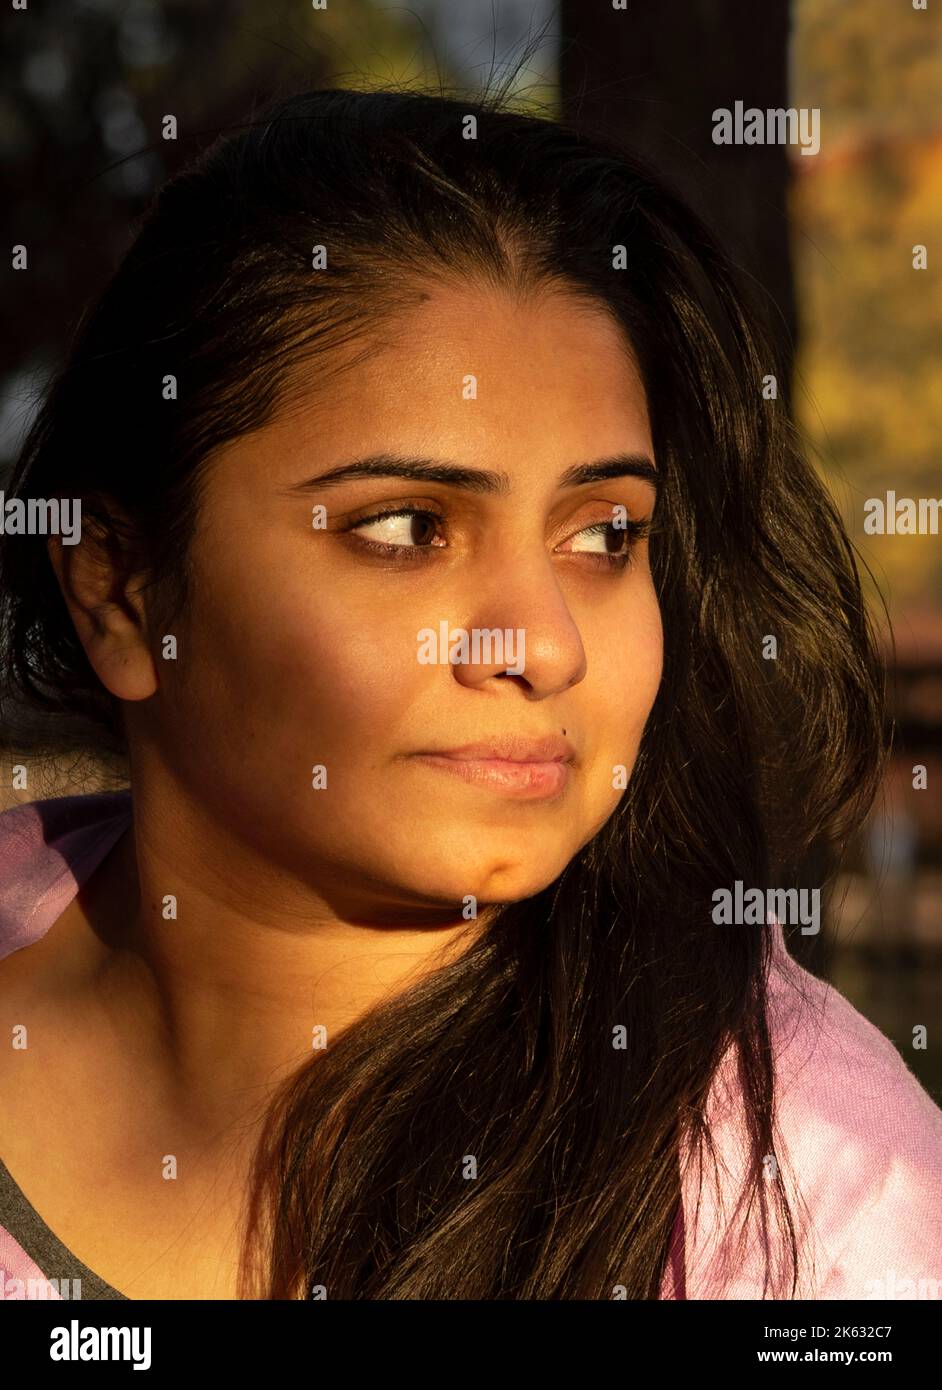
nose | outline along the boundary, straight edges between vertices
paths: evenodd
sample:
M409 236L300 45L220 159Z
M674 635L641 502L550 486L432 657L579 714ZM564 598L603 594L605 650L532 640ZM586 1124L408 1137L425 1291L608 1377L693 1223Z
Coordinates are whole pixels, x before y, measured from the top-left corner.
M524 566L519 563L493 580L472 605L473 624L464 628L468 641L452 649L459 658L453 665L454 679L470 688L486 687L489 683L510 681L520 685L530 699L541 699L572 687L584 678L587 668L586 653L580 634L548 555Z

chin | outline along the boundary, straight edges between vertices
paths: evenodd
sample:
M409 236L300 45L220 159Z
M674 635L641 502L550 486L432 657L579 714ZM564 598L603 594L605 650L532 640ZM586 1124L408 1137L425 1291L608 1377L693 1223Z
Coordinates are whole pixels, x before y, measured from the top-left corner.
M522 900L533 896L554 881L564 866L549 868L524 862L508 863L505 859L489 868L480 861L448 862L439 861L418 867L419 871L410 881L401 883L401 891L414 901L440 905L455 904L462 911L466 899L473 897L479 910L486 906Z
M473 892L480 905L515 902L534 896L552 883L564 869L568 860L562 858L559 863L551 866L523 862L512 865L504 863L489 872L482 873L478 871L474 876L478 888L465 888L464 893Z

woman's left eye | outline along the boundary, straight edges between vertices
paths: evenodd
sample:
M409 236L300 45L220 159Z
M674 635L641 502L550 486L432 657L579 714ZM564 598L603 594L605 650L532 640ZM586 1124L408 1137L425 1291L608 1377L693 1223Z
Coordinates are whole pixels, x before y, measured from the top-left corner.
M572 538L574 542L579 537L586 537L597 543L588 545L584 549L606 553L619 553L625 548L624 544L627 538L627 531L623 528L616 528L613 523L605 521L596 523L579 532ZM574 545L573 549L579 548Z
M572 553L586 553L592 555L595 561L610 568L624 568L630 563L633 546L648 533L648 523L630 519L619 525L606 520L598 522L577 532L569 541ZM575 543L584 536L590 542L583 547Z

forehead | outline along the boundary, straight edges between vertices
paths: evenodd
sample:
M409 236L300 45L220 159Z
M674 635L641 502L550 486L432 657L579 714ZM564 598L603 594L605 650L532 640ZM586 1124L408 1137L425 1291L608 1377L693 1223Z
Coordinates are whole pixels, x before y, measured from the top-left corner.
M493 287L466 285L428 287L419 303L379 323L371 346L368 334L334 355L327 371L316 355L300 366L291 383L291 407L227 454L239 454L242 465L261 467L267 476L291 481L299 464L391 451L434 454L513 471L544 467L559 472L575 460L624 452L653 452L645 391L626 333L603 304L555 289L524 296Z

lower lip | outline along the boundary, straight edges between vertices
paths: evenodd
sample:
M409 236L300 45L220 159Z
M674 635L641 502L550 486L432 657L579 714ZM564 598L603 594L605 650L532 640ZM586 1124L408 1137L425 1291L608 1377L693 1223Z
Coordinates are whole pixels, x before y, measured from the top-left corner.
M569 764L560 761L538 762L520 762L498 759L460 759L439 755L416 755L416 760L459 777L468 782L511 797L522 799L537 799L555 796L562 792L567 785L569 777Z

